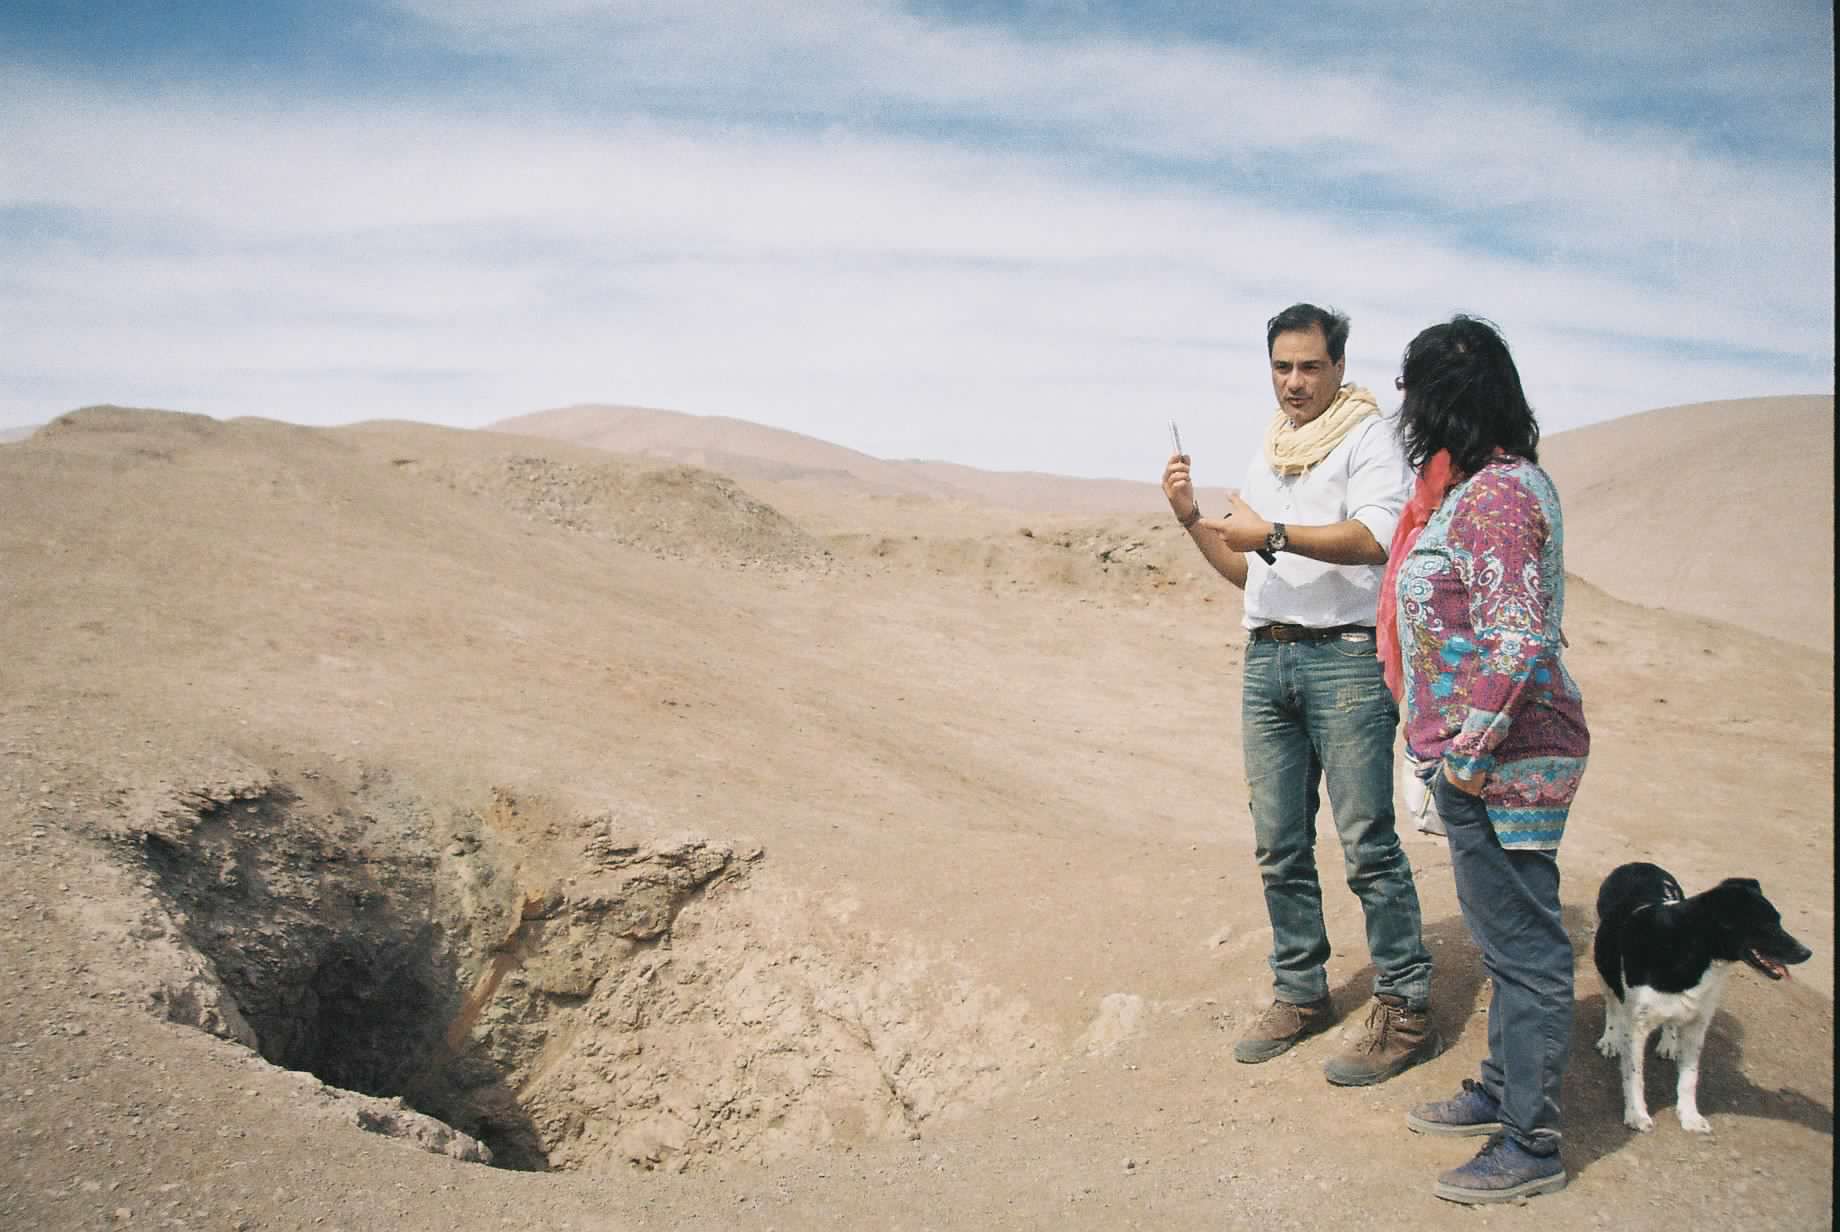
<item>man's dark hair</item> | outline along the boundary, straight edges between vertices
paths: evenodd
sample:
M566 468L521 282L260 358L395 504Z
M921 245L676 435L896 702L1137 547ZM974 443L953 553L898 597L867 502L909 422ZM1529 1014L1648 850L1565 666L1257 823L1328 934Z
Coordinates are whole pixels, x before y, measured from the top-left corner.
M1497 448L1536 463L1540 430L1506 343L1492 322L1460 314L1422 331L1406 347L1402 362L1403 400L1398 427L1408 461L1417 469L1442 449L1449 449L1455 468L1468 475L1477 472Z
M1325 339L1330 363L1342 362L1350 327L1349 317L1330 309L1325 309L1309 303L1297 303L1285 309L1268 321L1267 330L1268 358L1280 333L1320 329Z

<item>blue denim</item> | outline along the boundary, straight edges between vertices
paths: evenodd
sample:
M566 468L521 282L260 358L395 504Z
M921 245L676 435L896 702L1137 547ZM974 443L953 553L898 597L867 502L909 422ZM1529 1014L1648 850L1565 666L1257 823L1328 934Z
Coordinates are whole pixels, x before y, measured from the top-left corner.
M1422 939L1421 911L1410 865L1396 832L1393 799L1394 737L1399 709L1384 683L1373 636L1307 642L1254 641L1247 645L1242 702L1244 752L1257 855L1274 940L1270 960L1277 998L1302 1004L1328 996L1325 964L1331 951L1323 919L1321 889L1315 859L1320 786L1325 785L1343 851L1346 880L1364 909L1368 947L1376 972L1374 992L1400 996L1414 1012L1428 1007L1432 961Z
M1481 1066L1482 1087L1498 1102L1504 1131L1523 1147L1542 1156L1557 1150L1560 1141L1561 1089L1569 1049L1574 990L1574 953L1562 922L1556 852L1546 849L1503 849L1482 801L1452 787L1439 773L1433 781L1436 805L1446 827L1457 893L1463 916L1480 951L1493 988L1488 1014L1488 1054Z

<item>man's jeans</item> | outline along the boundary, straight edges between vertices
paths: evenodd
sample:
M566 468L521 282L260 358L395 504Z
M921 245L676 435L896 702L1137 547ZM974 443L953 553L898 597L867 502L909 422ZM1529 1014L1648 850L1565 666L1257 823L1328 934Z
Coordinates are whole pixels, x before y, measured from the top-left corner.
M1334 820L1343 848L1346 880L1363 905L1369 950L1376 971L1375 992L1401 996L1410 1010L1424 1010L1429 1000L1431 960L1422 939L1421 912L1410 866L1396 832L1393 802L1393 743L1399 710L1384 682L1373 636L1306 642L1253 641L1246 650L1242 707L1244 751L1259 865L1273 934L1272 967L1276 997L1295 1004L1316 1001L1329 993L1324 964L1330 954L1315 858L1319 781L1325 779Z
M1549 850L1507 850L1501 845L1482 801L1449 785L1440 773L1432 782L1437 806L1446 826L1457 893L1464 918L1477 943L1493 989L1488 1014L1488 1054L1481 1066L1481 1085L1501 1106L1501 1120L1507 1132L1529 1150L1543 1154L1557 1149L1560 1127L1560 1096L1572 1025L1574 952L1562 922L1556 853Z

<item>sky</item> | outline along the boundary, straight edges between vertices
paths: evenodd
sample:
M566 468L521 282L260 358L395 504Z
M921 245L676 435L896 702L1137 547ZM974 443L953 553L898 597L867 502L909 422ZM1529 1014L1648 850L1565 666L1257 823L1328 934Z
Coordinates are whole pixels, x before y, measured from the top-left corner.
M1176 419L1201 484L1237 482L1272 411L1264 322L1296 300L1336 307L1352 318L1347 375L1393 407L1400 352L1419 329L1464 311L1500 325L1546 433L1681 402L1834 390L1834 26L1829 4L1546 0L1506 5L1333 0L1310 5L852 0L517 0L5 0L0 13L0 429L101 402L326 425L387 418L476 427L516 414L588 401L753 419L885 457L939 459L992 469L1157 479Z

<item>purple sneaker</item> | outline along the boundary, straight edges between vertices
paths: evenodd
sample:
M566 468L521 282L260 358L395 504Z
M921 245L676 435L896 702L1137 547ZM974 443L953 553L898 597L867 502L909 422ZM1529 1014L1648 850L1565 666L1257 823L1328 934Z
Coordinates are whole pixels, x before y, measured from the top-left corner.
M1440 1176L1434 1191L1438 1198L1465 1204L1508 1202L1563 1189L1568 1179L1557 1150L1545 1155L1535 1154L1504 1133L1494 1134L1470 1162Z

